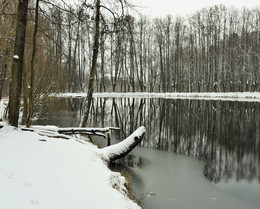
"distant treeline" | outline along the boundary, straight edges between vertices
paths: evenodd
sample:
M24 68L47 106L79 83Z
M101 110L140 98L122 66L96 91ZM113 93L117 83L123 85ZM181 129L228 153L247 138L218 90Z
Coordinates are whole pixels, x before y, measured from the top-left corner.
M240 10L219 5L209 8L205 8L187 17L173 16L152 19L144 16L126 15L124 17L104 18L109 14L103 13L100 24L100 39L98 65L95 91L123 91L172 92L212 92L247 91L260 91L260 8L250 9L245 8ZM87 91L89 71L91 67L91 62L94 31L93 10L90 5L83 7L75 5L71 6L63 4L59 6L50 4L41 7L39 19L39 26L37 36L37 48L35 66L36 92L51 91L70 92ZM10 77L10 71L15 32L16 5L18 1L12 0L0 0L0 91L7 95ZM30 10L28 17L25 62L24 69L29 69L30 64L34 19L34 13Z

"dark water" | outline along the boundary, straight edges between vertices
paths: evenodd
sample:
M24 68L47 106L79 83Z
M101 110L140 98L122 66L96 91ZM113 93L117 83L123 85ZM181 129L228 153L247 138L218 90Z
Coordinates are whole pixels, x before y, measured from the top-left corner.
M220 101L182 100L165 99L121 98L114 99L110 98L95 98L92 105L90 126L95 127L115 126L120 127L122 131L113 133L114 138L118 140L123 139L141 125L147 128L146 136L139 147L131 154L117 164L123 170L131 173L132 178L133 194L137 199L142 199L144 208L260 208L260 103L254 102ZM62 127L69 126L78 126L85 100L81 98L58 98L48 100L39 119L35 123L40 124L57 125Z

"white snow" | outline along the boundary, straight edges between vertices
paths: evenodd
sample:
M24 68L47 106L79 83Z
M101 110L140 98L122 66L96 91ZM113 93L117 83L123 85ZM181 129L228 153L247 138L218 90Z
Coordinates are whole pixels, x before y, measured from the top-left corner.
M204 92L180 93L176 92L166 93L160 93L138 92L129 92L125 93L121 92L105 92L101 93L94 93L93 96L96 97L123 97L127 98L131 97L136 98L163 98L182 99L186 99L207 100L217 100L238 101L260 102L260 92L224 92L220 93L210 92ZM87 93L65 93L61 94L57 94L56 96L65 97L86 97Z
M13 57L14 58L12 59L19 60L19 56L18 55L14 55Z
M8 103L8 99L1 99L0 102L0 119L3 117L6 106L7 108Z
M97 147L87 142L80 141L72 137L68 140L55 138L49 138L45 136L41 136L33 132L27 132L5 125L0 131L0 209L28 209L32 208L49 209L82 209L91 208L104 209L111 208L115 209L134 208L141 208L126 196L125 179L118 173L110 171L107 166L101 158L100 151Z

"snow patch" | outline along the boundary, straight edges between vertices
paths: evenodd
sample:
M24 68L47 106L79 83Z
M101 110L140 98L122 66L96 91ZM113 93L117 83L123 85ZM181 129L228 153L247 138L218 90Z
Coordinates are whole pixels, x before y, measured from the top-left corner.
M124 177L123 176L122 177L120 173L117 172L113 173L110 177L110 183L112 186L114 188L123 194L127 194L128 192L126 188L126 181Z
M14 58L12 59L19 60L19 56L18 55L14 55L13 57Z
M0 208L19 209L31 209L36 207L41 209L52 208L70 209L75 208L79 209L92 208L106 209L108 208L119 209L130 208L135 209L140 207L126 196L125 179L119 173L115 173L109 170L100 156L98 148L88 142L79 143L79 139L70 138L69 140L41 136L34 132L28 132L6 125L0 130ZM49 129L56 129L50 125Z
M0 120L4 115L5 110L8 105L8 99L4 99L0 100Z

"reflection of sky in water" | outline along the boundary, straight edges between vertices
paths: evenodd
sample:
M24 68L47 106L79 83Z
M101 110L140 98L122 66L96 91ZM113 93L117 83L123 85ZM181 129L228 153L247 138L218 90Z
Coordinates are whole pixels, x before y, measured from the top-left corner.
M152 150L138 146L133 152L134 159L129 158L125 161L130 161L129 166L122 166L132 175L133 183L133 189L132 194L137 199L144 193L146 197L143 201L144 208L154 209L161 208L169 209L172 208L184 208L217 209L221 208L236 209L253 208L257 209L260 203L259 198L259 187L258 187L254 197L250 199L242 197L243 191L237 196L226 190L224 192L205 178L202 174L204 163L195 159L178 154L156 150ZM139 158L140 162L137 162Z
M156 203L162 200L174 203L176 207L196 208L214 208L214 202L218 203L215 208L244 208L253 208L252 204L244 205L239 201L233 200L240 204L232 205L229 200L236 197L242 198L260 204L260 168L259 164L260 136L260 103L255 103L223 101L207 101L189 100L120 98L114 99L94 98L90 124L95 127L118 126L122 129L120 133L113 133L114 137L121 139L126 137L140 125L144 125L147 129L146 137L140 146L154 149L141 149L147 155L142 157L142 153L136 153L135 159L127 158L129 167L134 178L134 190L145 192L149 191L150 187L155 188L157 195L148 197L156 199ZM59 99L49 102L48 111L43 114L49 120L38 120L37 124L52 124L62 126L78 126L81 114L80 110L84 103L79 99ZM172 152L186 155L202 160L204 164L190 158L186 158L182 155L176 155ZM200 203L199 207L193 207L192 202L199 200L206 203ZM202 173L210 180L217 183L217 187L205 180ZM202 200L202 194L207 196L209 202ZM213 192L211 197L204 193ZM221 203L228 205L228 207L222 207ZM155 149L171 152L160 152ZM227 194L233 195L228 199ZM161 193L168 198L161 197ZM218 197L222 196L223 200Z

